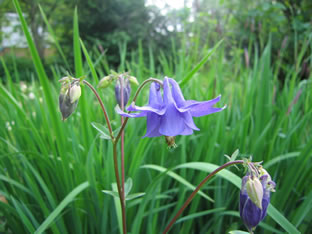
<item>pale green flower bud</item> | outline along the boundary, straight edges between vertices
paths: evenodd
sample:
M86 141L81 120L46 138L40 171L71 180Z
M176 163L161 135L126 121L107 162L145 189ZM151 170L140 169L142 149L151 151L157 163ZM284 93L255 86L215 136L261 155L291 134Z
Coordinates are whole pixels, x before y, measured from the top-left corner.
M246 187L247 193L252 202L259 208L262 209L263 190L263 187L260 181L257 177L251 177L247 180L246 185Z
M79 84L79 83L76 82L70 89L70 102L73 103L79 99L81 95L81 88Z
M132 76L128 76L127 78L129 79L130 83L131 83L138 86L139 84L139 83L136 77Z
M105 77L101 79L97 87L99 89L108 87L112 82L113 81L113 77L111 76L105 76Z

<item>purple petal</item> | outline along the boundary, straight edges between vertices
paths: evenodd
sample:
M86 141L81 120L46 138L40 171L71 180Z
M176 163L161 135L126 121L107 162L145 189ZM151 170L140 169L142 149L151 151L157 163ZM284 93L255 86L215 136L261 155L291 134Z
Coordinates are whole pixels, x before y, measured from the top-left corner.
M153 113L147 113L147 125L146 123L147 128L145 136L142 138L147 137L157 137L162 135L159 133L159 129L161 116L157 115Z
M166 77L165 76L163 83L163 92L164 100L164 104L167 105L174 102L172 95L171 88L170 89L169 79Z
M227 107L225 106L221 108L209 107L211 108L207 107L205 109L204 105L203 107L196 107L196 108L194 111L192 108L191 113L193 117L199 117L207 115L214 113L219 112L225 109Z
M161 94L160 89L160 85L158 83L154 82L153 82L150 87L149 100L149 105L153 107L158 108L163 105L162 95Z
M181 90L178 84L174 79L168 78L169 81L172 86L172 94L173 98L177 104L178 107L182 107L185 103L185 99L184 98Z
M195 130L199 131L200 129L196 126L194 122L191 114L189 113L191 112L184 112L186 113L181 113L182 116L183 114L184 121L187 126L192 129Z
M118 114L123 116L126 117L134 118L141 117L145 117L147 113L146 111L143 111L139 113L126 113L122 111L118 105L117 105L115 109L115 110Z
M129 111L144 111L151 112L155 113L159 115L163 115L165 113L166 109L163 107L159 109L155 108L152 107L148 105L146 106L141 107L137 106L136 106L133 104L132 104L126 109Z
M164 115L161 117L161 121L159 131L162 135L169 136L173 136L180 135L184 130L186 126L184 119L179 112L172 103L171 105L167 106L167 109Z
M262 210L255 205L248 197L244 204L242 210L242 216L241 216L245 224L248 228L250 230L258 225L261 220L262 212Z
M186 126L185 126L184 130L178 135L189 135L193 134L193 130L190 128Z
M188 102L188 106L187 104L186 107L191 107L191 109L190 110L193 117L198 117L211 114L217 112L219 112L226 108L226 106L225 106L221 108L213 107L213 105L220 101L221 96L218 96L218 97L209 101L201 102L196 102L198 103L194 102L196 101Z

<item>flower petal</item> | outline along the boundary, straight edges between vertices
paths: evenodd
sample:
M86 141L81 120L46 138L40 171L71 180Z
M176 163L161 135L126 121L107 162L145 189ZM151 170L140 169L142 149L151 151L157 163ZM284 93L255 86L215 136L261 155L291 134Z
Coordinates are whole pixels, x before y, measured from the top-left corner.
M160 90L160 85L158 83L154 82L153 82L150 87L149 100L149 105L156 108L159 107L163 105L163 101L162 96Z
M181 106L185 105L185 100L183 96L182 92L178 84L174 79L170 78L168 78L169 81L172 86L172 94L173 98L175 101L178 107L183 107Z
M182 116L183 114L184 121L187 126L192 129L195 130L199 131L200 130L195 124L193 120L192 116L190 112L184 112L186 113L181 113Z
M189 135L193 134L193 130L187 126L185 126L184 130L178 135Z
M161 121L159 131L162 135L169 136L173 136L180 135L184 130L186 126L184 119L179 112L175 107L174 104L168 105L165 113L161 118Z
M148 112L144 111L137 113L126 113L122 111L118 105L115 108L115 110L118 114L123 116L126 117L135 118L140 117L144 117L148 114L146 113Z
M202 102L197 102L196 104L196 101L188 101L188 105L187 105L183 108L187 107L191 108L190 111L193 117L198 117L211 114L217 112L219 112L225 109L227 107L225 106L221 108L213 107L213 105L220 101L221 96L219 96L216 98L208 101Z
M127 109L129 111L144 111L151 112L155 113L159 115L163 115L165 113L166 109L165 107L164 109L164 107L160 109L154 108L148 105L146 106L141 107L137 106L132 103Z
M153 113L147 113L147 128L145 136L142 138L147 137L157 137L162 135L159 133L159 129L161 116L158 115Z
M166 77L165 76L163 83L163 96L164 104L167 105L174 102L174 100L172 96L171 88L169 83L169 79Z

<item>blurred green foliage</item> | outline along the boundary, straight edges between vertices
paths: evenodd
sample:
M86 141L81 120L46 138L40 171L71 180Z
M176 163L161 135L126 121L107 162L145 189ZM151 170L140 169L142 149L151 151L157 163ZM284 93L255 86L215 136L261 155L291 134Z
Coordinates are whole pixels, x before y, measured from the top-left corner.
M284 80L288 69L300 59L304 60L300 67L295 68L300 71L300 76L304 78L309 76L311 60L309 54L311 50L310 45L301 56L298 52L310 42L312 35L312 26L311 22L312 4L311 0L258 0L252 1L242 0L185 0L186 8L178 9L167 8L165 12L155 6L147 6L144 0L123 0L87 1L77 0L73 1L65 0L21 0L21 6L28 22L40 56L43 59L43 48L45 44L54 45L50 39L44 42L43 34L38 31L47 31L47 27L43 20L39 10L38 4L40 4L64 51L71 67L73 67L72 44L72 32L73 14L75 7L77 7L80 20L79 25L79 34L86 45L97 49L102 53L106 53L106 58L109 64L116 67L120 62L120 51L127 45L126 59L130 58L139 46L151 49L155 57L170 53L173 40L177 50L182 46L178 42L182 40L188 41L188 48L195 49L200 49L208 44L214 44L221 38L227 38L231 40L228 56L233 56L233 50L238 49L243 57L244 51L262 51L271 38L273 61L281 57L283 58L283 66L281 66L280 79ZM11 0L3 0L1 4L1 13L15 12ZM6 23L4 19L5 14L0 14L2 24ZM144 58L146 61L149 54L144 49ZM249 63L253 64L253 58L249 58ZM200 41L197 48L192 47ZM56 56L56 60L62 60ZM283 48L285 53L281 54Z

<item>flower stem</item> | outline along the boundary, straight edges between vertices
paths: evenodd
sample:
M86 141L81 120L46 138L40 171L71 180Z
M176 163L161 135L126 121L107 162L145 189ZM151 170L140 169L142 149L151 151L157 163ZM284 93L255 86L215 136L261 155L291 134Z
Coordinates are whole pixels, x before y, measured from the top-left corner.
M189 204L200 189L207 181L220 171L232 165L239 164L244 164L244 161L242 160L238 160L234 161L231 161L226 163L218 168L212 172L205 178L202 181L191 194L180 209L167 226L163 232L163 234L166 234L170 229L177 219L182 213L184 210Z
M126 227L126 216L125 205L126 207L125 200L125 176L124 157L124 129L121 134L121 188L122 196L121 198L124 205L124 209L122 209L123 228L124 234L128 233L127 232ZM124 111L124 80L122 76L120 81L121 87L120 91L121 93L121 110ZM121 118L121 125L123 125L124 119L122 115Z
M124 185L124 161L123 156L124 158L124 153L123 142L121 147L122 157L121 161L122 165L122 186L121 188L119 173L118 167L117 150L117 142L114 137L110 121L106 110L104 104L101 99L99 95L92 85L88 82L85 80L81 81L85 84L92 90L100 104L107 124L110 135L112 141L113 147L114 168L117 185L118 192L120 200L122 212L123 233L125 234L127 233L126 220L125 206ZM123 96L122 97L122 107L123 105ZM122 94L123 95L123 91Z
M123 232L125 234L127 233L125 210L125 201L122 190L120 182L120 179L118 167L117 150L117 143L116 140L113 144L114 168L117 185L118 193L120 200L122 214L122 218Z
M111 139L114 140L113 132L112 129L110 121L106 110L104 104L101 99L99 95L92 85L88 82L85 80L81 81L85 84L92 90L100 104L101 107L104 114L105 119L107 124Z

